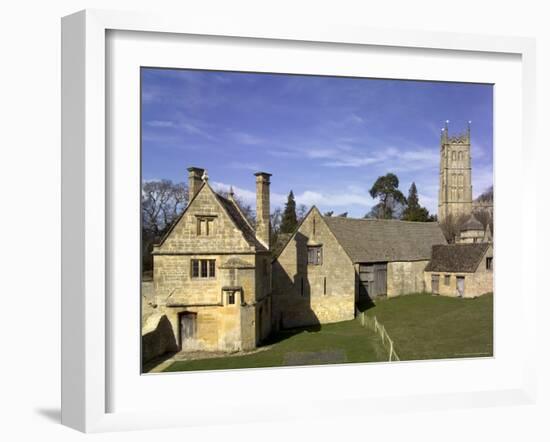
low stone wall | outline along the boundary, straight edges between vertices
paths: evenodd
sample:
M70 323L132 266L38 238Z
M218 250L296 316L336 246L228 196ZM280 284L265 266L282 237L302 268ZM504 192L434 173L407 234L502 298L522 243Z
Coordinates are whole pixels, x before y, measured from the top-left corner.
M142 332L142 363L145 363L168 352L178 351L176 339L174 335L172 327L166 315L156 314L150 317L149 317Z

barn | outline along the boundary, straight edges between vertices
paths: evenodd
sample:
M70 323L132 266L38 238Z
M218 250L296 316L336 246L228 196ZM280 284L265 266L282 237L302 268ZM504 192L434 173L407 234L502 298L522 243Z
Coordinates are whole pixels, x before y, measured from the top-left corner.
M362 219L323 216L317 208L313 207L275 258L273 264L273 286L272 305L273 325L277 328L284 328L354 319L356 303L381 296L392 296L425 291L424 270L431 257L432 246L447 244L438 223L412 222L395 220Z

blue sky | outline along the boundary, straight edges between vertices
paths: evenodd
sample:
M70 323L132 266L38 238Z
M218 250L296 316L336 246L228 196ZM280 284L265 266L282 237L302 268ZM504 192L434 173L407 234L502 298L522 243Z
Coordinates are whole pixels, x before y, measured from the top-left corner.
M492 184L493 162L493 89L491 85L456 83L311 76L142 68L142 175L144 180L167 179L187 182L187 166L206 167L212 186L226 190L231 184L239 196L255 207L255 183L253 173L260 170L272 173L271 198L273 208L283 206L289 191L293 190L298 204L315 205L322 211L349 212L349 216L362 217L375 203L367 192L378 176L391 172L398 176L402 192L406 195L412 180L417 184L421 203L433 213L437 213L437 203L440 131L446 120L450 120L450 133L464 132L468 120L472 121L473 189L475 197Z

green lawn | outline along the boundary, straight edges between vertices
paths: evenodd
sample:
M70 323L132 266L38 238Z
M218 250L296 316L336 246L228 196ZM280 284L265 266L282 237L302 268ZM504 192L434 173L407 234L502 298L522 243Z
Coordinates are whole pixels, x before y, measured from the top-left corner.
M269 349L248 355L175 362L163 371L181 371L268 367L290 365L313 365L333 363L386 361L388 356L379 339L373 332L361 326L358 320L354 320L331 324L326 324L321 326L284 331L274 336L271 342L266 344Z
M473 299L461 299L425 294L413 294L394 298L377 300L365 313L369 316L376 316L378 321L383 324L394 343L396 351L401 360L410 360L467 357L493 356L493 294ZM361 327L359 317L355 320L285 331L277 334L266 345L267 349L248 355L175 362L163 371L186 371L304 365L314 365L332 363L388 361L388 354L381 344L380 338L367 328Z
M410 360L444 358L487 356L493 356L493 295L489 294L473 299L462 299L426 294L414 294L376 301L376 305L365 312L369 316L376 316L378 321L384 325L395 346L396 351L401 360Z

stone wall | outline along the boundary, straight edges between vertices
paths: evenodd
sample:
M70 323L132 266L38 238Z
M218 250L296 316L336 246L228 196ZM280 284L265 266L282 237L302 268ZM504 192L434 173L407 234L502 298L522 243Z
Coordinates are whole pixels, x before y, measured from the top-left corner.
M355 272L353 264L326 225L318 210L314 208L303 222L298 231L290 241L273 264L273 281L272 314L274 326L278 328L285 328L349 320L354 318L355 308ZM308 265L307 245L322 245L322 265Z
M424 271L429 261L424 259L423 261L391 262L387 263L387 296L392 297L407 294L424 292L426 288L424 280Z
M483 239L485 235L485 231L483 230L468 230L466 231L462 231L459 235L456 242L459 243L474 243L483 242Z

